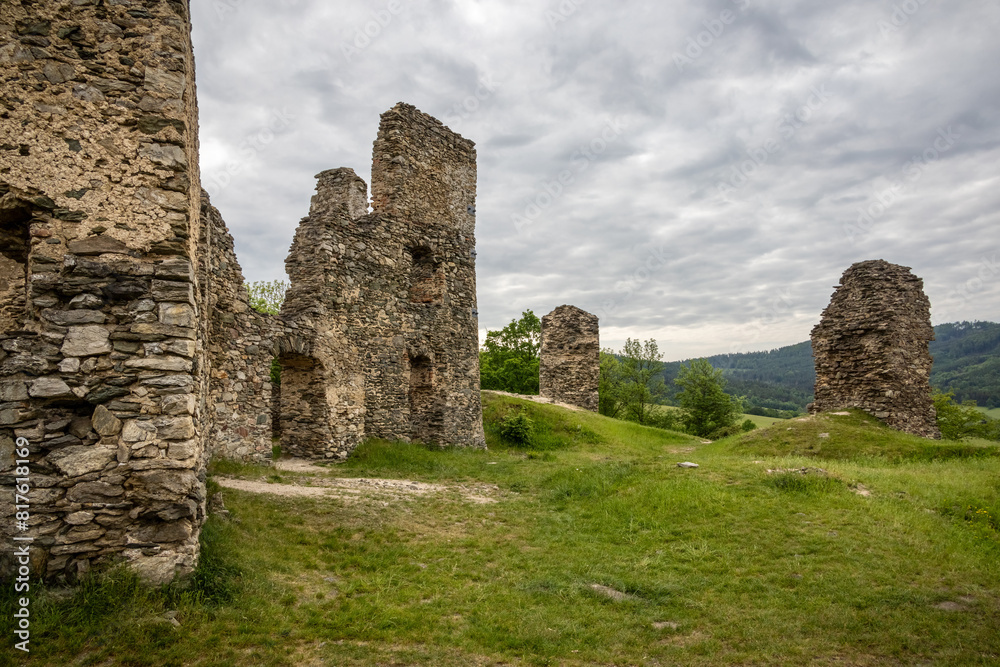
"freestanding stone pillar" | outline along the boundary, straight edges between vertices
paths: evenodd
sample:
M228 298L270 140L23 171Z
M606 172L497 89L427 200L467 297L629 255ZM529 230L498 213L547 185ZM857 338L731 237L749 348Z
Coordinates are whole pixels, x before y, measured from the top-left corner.
M598 317L574 306L562 305L541 319L540 392L541 396L594 411L598 411L599 368L600 364L599 323Z
M811 337L816 369L815 402L810 408L813 413L853 407L862 409L901 431L931 438L940 438L929 382L932 359L929 352L929 342L935 338L930 321L930 302L924 293L922 280L911 273L909 268L878 260L855 263L845 272L829 306L824 310L821 322L812 330Z

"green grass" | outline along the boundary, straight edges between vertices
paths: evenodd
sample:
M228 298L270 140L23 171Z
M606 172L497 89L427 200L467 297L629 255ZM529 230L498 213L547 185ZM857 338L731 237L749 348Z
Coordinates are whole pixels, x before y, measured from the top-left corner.
M992 408L980 407L979 409L992 419L1000 419L1000 407L996 408Z
M783 419L756 415L745 414L741 414L738 419L738 423L742 423L744 420L749 419L759 428L770 426L776 423L788 421ZM675 406L670 406L663 405L655 407L660 410L680 411L681 409Z
M493 488L494 504L471 504L454 492L389 500L294 499L224 490L230 521L211 519L203 534L206 556L191 588L149 591L123 575L98 580L71 602L45 596L35 619L32 664L147 665L726 665L887 664L984 665L1000 663L1000 459L996 445L926 441L897 433L858 413L789 421L707 445L692 437L515 399L486 396L488 452L371 441L329 473L339 477L407 478L460 489ZM525 448L509 448L497 438L498 420L523 408L538 427L538 440ZM215 463L213 472L266 480L274 474L268 469ZM280 474L278 483L317 483L322 475ZM176 610L177 628L154 619ZM600 592L609 588L622 594L617 601ZM694 461L698 469L680 469L679 461Z

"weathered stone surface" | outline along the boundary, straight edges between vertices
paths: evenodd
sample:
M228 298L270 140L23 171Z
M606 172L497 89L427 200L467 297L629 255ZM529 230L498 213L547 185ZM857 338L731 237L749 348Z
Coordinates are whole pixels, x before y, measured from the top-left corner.
M194 327L197 322L196 313L191 305L183 303L161 303L159 306L159 320L162 324L185 327Z
M75 503L110 503L119 502L119 498L124 495L125 491L121 485L114 485L103 482L82 482L70 488L66 494L67 499Z
M570 305L562 305L541 319L540 376L540 396L597 412L599 405L600 350L599 335L599 322L596 316Z
M309 215L300 223L285 265L292 282L280 313L286 330L279 342L282 379L280 424L283 450L314 458L344 458L365 437L397 438L466 446L484 447L479 388L475 274L475 222L476 158L474 144L447 129L437 120L402 102L383 114L373 152L372 181L372 213L368 213L366 185L350 168L320 172Z
M62 354L68 357L82 357L106 354L112 352L112 346L109 340L110 333L106 327L96 326L82 326L70 327L61 350Z
M93 472L97 472L102 470L115 459L117 447L95 446L72 446L59 449L49 454L48 461L57 467L61 473L69 477L77 477Z
M924 293L922 280L911 273L909 268L878 260L855 263L845 273L819 323L813 330L811 336L816 369L815 402L809 407L812 412L831 411L852 407L862 409L901 431L932 438L940 438L929 383L932 360L928 349L934 333L930 320L930 303Z
M64 381L56 377L44 377L33 381L29 390L29 396L36 398L63 398L73 396L71 389Z
M196 430L192 417L170 417L156 420L156 432L158 438L166 440L188 440L192 438L196 435Z
M192 360L173 356L163 355L127 360L124 365L129 368L133 368L168 371L190 371L194 368Z
M126 253L129 249L124 243L115 238L103 235L99 235L69 242L67 246L70 252L77 255L98 255L108 253Z
M89 523L94 520L95 514L88 511L79 511L67 515L64 519L68 524L76 526L77 525L84 525Z
M121 420L116 417L112 412L102 405L98 405L95 409L92 418L93 429L100 435L105 437L117 435L121 430L123 425Z

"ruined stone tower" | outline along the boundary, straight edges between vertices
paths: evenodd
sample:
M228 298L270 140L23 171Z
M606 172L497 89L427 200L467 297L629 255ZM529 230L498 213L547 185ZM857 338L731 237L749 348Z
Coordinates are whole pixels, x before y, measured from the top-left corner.
M302 457L343 458L364 438L410 439L443 444L485 447L480 405L475 270L476 153L473 144L413 107L402 103L383 114L373 152L372 212L369 214L366 183L347 167L321 172L308 216L301 221L285 264L291 283L281 312L286 334L279 342L282 371L282 448Z
M205 509L205 463L214 441L222 454L249 458L270 445L266 382L273 324L249 310L226 224L202 197L198 169L198 120L187 0L154 3L106 2L0 2L0 351L0 539L9 545L14 535L31 538L32 574L68 581L100 564L123 558L151 582L165 582L194 568ZM27 477L31 514L24 531L13 521L14 482ZM0 557L0 577L10 572L9 552ZM27 443L27 467L22 462L15 443Z
M596 412L599 406L600 347L598 317L571 305L562 305L541 319L540 378L540 396L577 406Z
M878 260L855 263L844 273L841 282L811 335L816 371L815 402L811 407L812 412L828 411L850 407L861 408L899 430L926 437L940 438L929 383L932 362L928 343L935 338L930 319L930 303L924 293L922 280L911 273L909 268Z

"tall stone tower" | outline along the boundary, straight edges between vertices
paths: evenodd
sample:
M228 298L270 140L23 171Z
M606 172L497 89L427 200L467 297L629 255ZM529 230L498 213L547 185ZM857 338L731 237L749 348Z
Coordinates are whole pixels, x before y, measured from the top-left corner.
M31 538L32 571L51 579L72 578L111 558L125 558L149 580L163 582L194 568L204 511L204 394L206 361L203 350L205 292L197 274L201 235L197 113L187 0L166 3L2 2L0 10L0 330L0 495L12 500L15 477L28 477L31 514L26 530L15 529L10 502L0 504L0 540L11 545L11 530ZM13 452L27 449L30 475L12 474L22 468Z
M596 412L599 406L600 350L598 317L571 305L562 305L541 319L540 378L540 396L577 406Z
M929 383L932 362L928 343L935 338L930 319L930 302L924 293L922 280L911 273L909 268L878 260L855 263L843 275L841 282L811 335L816 371L815 400L810 411L817 412L853 407L862 409L901 431L931 438L940 438Z
M368 211L367 185L350 168L321 172L308 216L300 223L285 265L292 282L281 312L287 333L279 343L282 368L281 419L283 448L299 456L343 459L364 438L410 439L443 444L485 447L480 404L475 269L475 235L476 154L473 144L413 107L402 102L383 114L373 152L372 213Z

